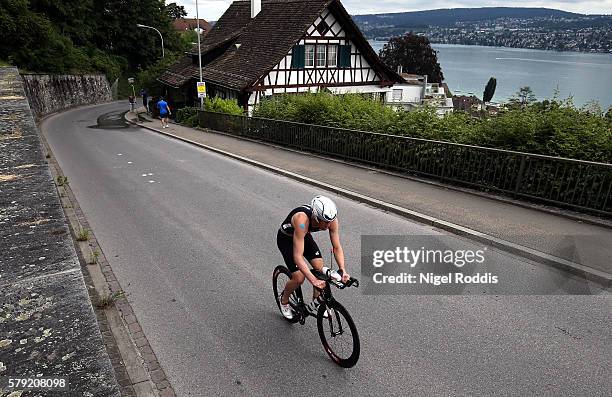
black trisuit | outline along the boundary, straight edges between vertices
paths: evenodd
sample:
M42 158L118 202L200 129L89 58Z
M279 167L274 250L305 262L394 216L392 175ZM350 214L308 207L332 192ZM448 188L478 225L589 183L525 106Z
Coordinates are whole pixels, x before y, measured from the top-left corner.
M292 217L299 212L303 212L308 216L309 222L309 228L304 238L304 249L303 256L309 261L315 258L322 258L320 250L313 238L310 232L317 232L322 229L312 227L311 223L312 215L312 207L309 205L303 205L292 210L282 223L277 234L277 245L287 266L292 273L299 270L293 258L293 238L294 228L291 222Z

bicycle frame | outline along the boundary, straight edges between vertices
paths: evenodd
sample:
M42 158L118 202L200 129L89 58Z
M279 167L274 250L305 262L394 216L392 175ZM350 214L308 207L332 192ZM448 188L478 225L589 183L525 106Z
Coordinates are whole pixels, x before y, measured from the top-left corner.
M359 284L358 280L351 278L347 283L337 282L321 272L315 269L311 269L311 272L319 279L325 281L325 286L322 290L317 288L320 292L319 299L329 307L329 305L335 302L331 289L330 284L332 284L338 288L343 289L354 284L357 288ZM302 326L305 322L305 319L309 316L316 317L316 315L309 312L306 307L303 297L302 296L302 301L297 305L290 303L295 312L299 315L299 321Z

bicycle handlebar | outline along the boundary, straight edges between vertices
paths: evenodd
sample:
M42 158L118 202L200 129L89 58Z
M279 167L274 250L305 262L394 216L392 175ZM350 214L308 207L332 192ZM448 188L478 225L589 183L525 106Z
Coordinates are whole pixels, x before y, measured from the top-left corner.
M327 282L335 286L340 289L343 289L350 286L359 287L359 282L356 278L350 277L348 281L345 283L336 280L319 271L315 269L311 269L311 271L316 278Z

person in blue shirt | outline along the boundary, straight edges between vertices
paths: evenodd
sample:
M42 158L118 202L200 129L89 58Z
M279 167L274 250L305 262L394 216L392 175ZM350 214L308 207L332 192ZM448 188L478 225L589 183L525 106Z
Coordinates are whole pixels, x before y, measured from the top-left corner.
M166 128L169 126L168 123L168 118L171 113L170 109L167 103L164 99L162 96L157 104L157 107L159 110L160 117L162 126L162 128Z

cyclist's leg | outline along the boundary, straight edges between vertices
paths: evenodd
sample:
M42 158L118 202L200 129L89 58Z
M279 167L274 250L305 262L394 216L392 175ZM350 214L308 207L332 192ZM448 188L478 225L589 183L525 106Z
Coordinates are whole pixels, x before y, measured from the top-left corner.
M304 282L305 278L304 274L299 270L293 259L293 237L285 235L279 231L277 234L277 245L283 257L285 263L292 275L291 280L286 283L284 292L281 297L281 304L287 304L289 300L290 295Z
M285 305L289 303L289 298L294 291L304 282L305 278L304 274L298 270L292 272L292 277L290 281L285 284L285 288L281 297L281 304Z
M309 262L314 269L321 271L322 267L324 266L324 262L322 258L321 252L318 246L314 240L311 234L307 234L304 240L304 256ZM316 299L320 293L317 289L313 287L313 299Z

